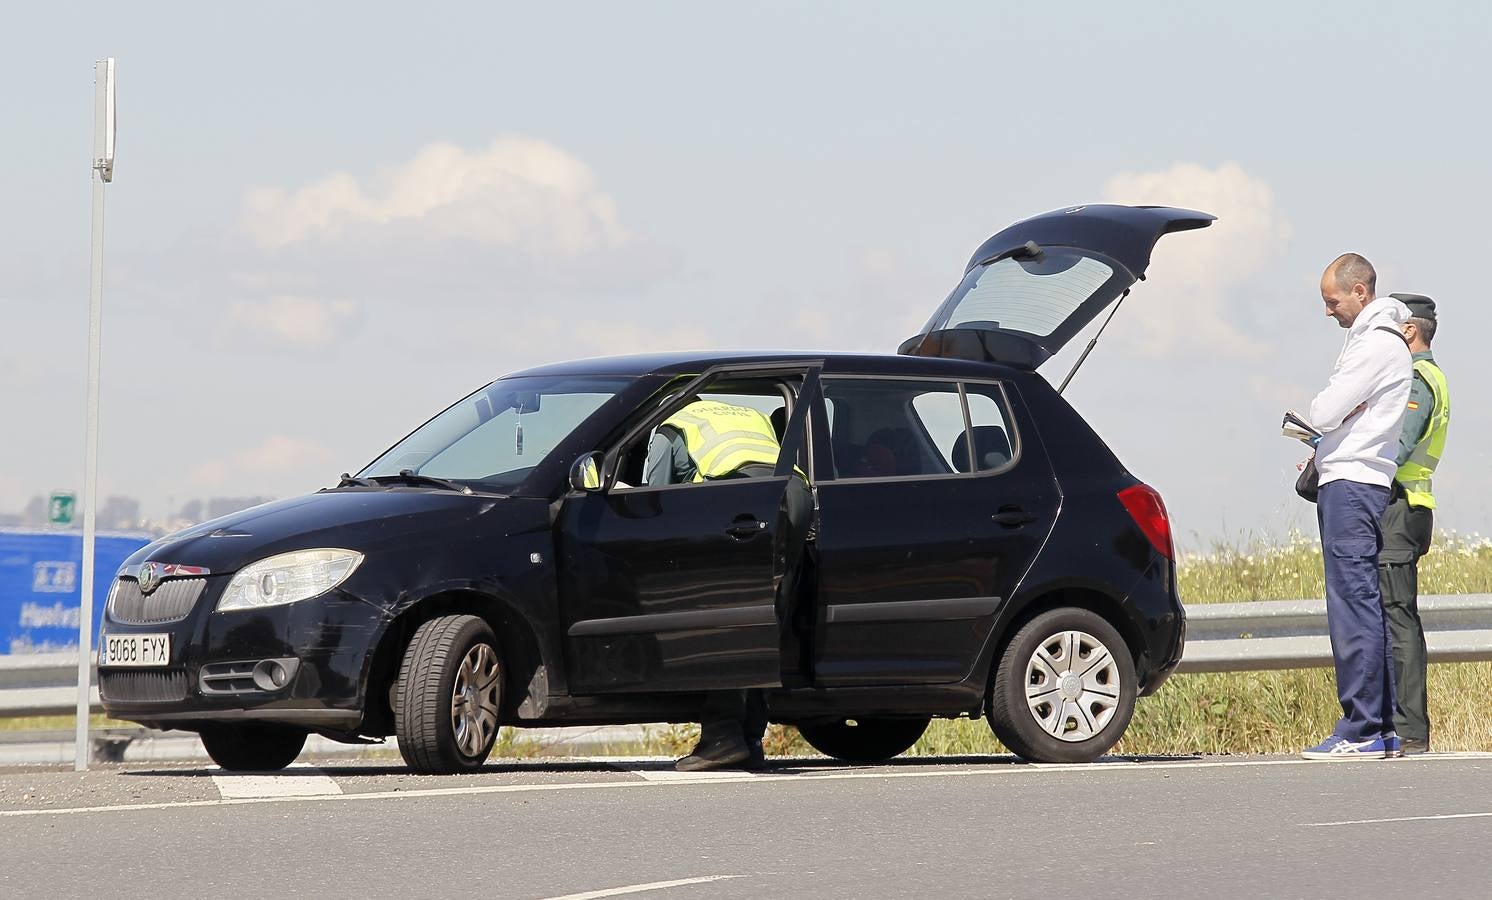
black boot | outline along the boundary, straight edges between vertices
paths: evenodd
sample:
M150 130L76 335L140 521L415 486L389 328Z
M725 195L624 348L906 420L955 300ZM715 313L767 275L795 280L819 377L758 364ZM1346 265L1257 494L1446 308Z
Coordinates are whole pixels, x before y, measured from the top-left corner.
M677 771L702 771L740 767L750 759L751 752L743 737L738 722L731 721L720 723L706 723L702 726L700 739L690 754L678 760L675 765Z

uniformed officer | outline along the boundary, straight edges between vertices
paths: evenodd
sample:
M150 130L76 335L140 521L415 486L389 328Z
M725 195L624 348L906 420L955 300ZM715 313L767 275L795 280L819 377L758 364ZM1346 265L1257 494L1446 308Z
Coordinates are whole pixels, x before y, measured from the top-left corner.
M1429 750L1430 727L1427 698L1427 653L1423 627L1417 604L1417 562L1430 548L1436 502L1431 490L1431 476L1443 453L1450 414L1450 402L1446 378L1434 360L1430 347L1438 326L1434 300L1418 294L1390 294L1408 307L1411 316L1401 327L1411 350L1414 376L1397 455L1398 468L1390 501L1381 521L1383 547L1379 556L1379 575L1383 605L1391 633L1396 694L1395 725L1405 753L1421 753Z
M650 442L644 473L648 485L695 483L724 478L774 476L781 446L770 419L758 410L722 402L696 399L666 419ZM701 735L692 752L675 763L681 772L745 766L756 767L764 763L762 741L769 720L764 692L755 690L715 690L706 695L701 712ZM812 518L812 497L804 477L789 478L777 535L782 571L776 602L777 616L784 635L783 654L792 654L796 646L786 638L794 622L796 594Z

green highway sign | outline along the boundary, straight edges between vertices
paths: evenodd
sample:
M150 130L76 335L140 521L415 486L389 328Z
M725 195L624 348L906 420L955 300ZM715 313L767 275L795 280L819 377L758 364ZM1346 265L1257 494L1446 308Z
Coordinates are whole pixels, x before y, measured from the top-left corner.
M49 523L56 525L67 525L73 521L76 497L73 493L65 492L55 492L50 496L49 511Z

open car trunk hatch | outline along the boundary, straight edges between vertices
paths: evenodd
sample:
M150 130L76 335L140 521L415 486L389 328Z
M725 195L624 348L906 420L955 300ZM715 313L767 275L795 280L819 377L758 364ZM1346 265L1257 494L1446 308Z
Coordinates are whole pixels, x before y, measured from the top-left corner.
M959 284L916 335L901 344L899 354L962 358L1034 369L1053 355L1126 290L1144 276L1154 244L1165 234L1208 226L1216 217L1191 210L1153 206L1087 205L1050 212L1015 223L984 242L973 255Z

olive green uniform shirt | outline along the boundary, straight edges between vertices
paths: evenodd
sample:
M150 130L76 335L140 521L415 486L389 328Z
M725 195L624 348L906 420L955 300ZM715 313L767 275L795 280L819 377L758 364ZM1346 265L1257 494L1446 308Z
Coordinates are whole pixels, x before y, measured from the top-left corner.
M1411 390L1396 459L1397 465L1402 465L1407 461L1415 446L1424 435L1432 414L1434 400L1433 393L1428 383L1416 373L1411 381ZM1412 363L1424 360L1434 362L1431 350L1412 353Z
M1430 549L1433 531L1433 512L1425 507L1410 507L1400 487L1395 483L1390 502L1380 522L1382 541L1379 557L1380 567L1387 567L1413 564ZM1433 410L1434 394L1427 382L1417 374L1411 379L1411 393L1399 444L1397 461L1401 466L1408 458L1428 427ZM1413 361L1434 360L1429 350L1411 354ZM1401 598L1388 598L1395 602L1406 602Z

